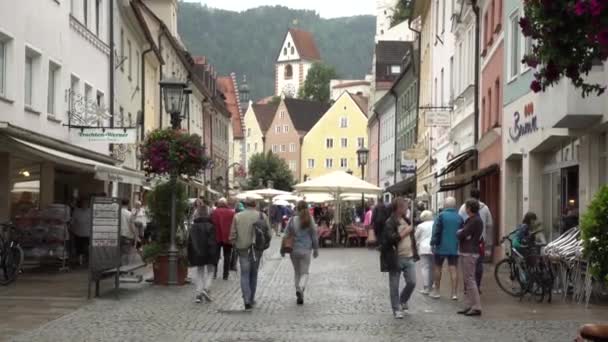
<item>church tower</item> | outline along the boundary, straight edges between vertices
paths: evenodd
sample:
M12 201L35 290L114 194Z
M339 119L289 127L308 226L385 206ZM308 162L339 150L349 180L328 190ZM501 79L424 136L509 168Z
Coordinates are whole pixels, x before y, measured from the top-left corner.
M320 54L313 37L312 33L292 28L286 34L275 64L275 96L296 97L299 90L303 85L309 70L313 63L321 60Z

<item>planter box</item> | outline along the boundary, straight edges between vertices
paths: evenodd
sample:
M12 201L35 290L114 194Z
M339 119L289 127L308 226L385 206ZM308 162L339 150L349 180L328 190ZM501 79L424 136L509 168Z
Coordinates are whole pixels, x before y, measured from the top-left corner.
M163 255L156 258L153 264L154 284L159 285L168 285L168 272L169 274L168 255ZM181 256L178 258L177 283L179 285L184 285L188 272L187 261L185 257Z

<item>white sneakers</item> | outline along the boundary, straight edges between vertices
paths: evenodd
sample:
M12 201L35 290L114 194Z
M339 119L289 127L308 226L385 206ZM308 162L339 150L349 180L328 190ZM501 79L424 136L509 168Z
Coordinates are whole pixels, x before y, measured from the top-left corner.
M429 295L430 293L430 291L426 288L419 290L419 293L423 295Z
M402 311L395 311L394 314L395 319L403 319L404 317L404 315Z
M439 293L436 289L434 289L430 292L429 297L430 297L434 299L439 299L441 297Z

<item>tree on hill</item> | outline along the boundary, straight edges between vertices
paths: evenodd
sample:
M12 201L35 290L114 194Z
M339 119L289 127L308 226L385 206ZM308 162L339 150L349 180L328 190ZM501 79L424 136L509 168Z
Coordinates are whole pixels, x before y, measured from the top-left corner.
M259 153L252 155L249 161L248 180L247 188L250 189L264 188L268 185L268 181L272 181L275 189L287 191L291 191L294 180L293 175L285 161L270 151L266 153Z
M337 78L337 73L333 67L316 61L309 70L304 85L300 88L298 96L301 99L311 100L328 103L330 99L330 80Z

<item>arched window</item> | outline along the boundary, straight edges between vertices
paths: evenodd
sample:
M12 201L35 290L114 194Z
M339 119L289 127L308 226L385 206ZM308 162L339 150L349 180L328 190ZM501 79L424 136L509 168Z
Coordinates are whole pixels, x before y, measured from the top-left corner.
M289 64L285 66L284 77L286 79L291 79L293 76L293 70L292 65Z
M293 55L295 52L295 47L292 46L291 49L291 54Z

